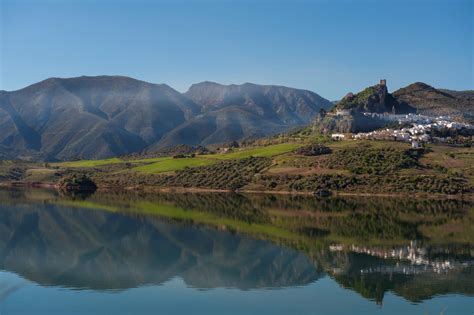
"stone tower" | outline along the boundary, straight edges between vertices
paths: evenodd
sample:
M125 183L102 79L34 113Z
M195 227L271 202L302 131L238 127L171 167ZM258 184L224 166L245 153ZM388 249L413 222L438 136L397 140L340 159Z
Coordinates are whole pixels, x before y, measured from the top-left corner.
M383 86L386 86L386 79L381 79L379 84Z

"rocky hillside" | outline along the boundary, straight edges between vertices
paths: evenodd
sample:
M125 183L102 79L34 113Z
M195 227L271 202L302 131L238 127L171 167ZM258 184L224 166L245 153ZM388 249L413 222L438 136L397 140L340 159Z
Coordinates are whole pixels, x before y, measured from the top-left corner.
M460 120L470 122L474 122L474 91L456 91L437 89L424 83L417 82L393 92L393 95L399 103L415 108L418 113L429 115L449 115Z
M39 156L47 160L85 158L97 158L124 154L139 150L157 141L165 134L185 122L187 118L198 113L199 107L176 91L165 85L152 84L124 77L84 77L68 79L52 78L13 92L2 92L0 99L0 143L16 153L19 157L28 155Z
M295 125L308 123L318 112L320 108L328 108L332 105L331 102L310 91L294 89L281 86L269 86L247 83L240 85L223 85L211 82L204 82L192 85L193 86L184 94L198 104L202 106L204 112L209 112L222 109L236 107L246 111L251 114L267 119L272 120L280 124Z
M349 93L337 103L333 110L347 110L353 112L366 112L383 113L387 112L391 113L400 114L415 112L416 109L409 104L404 102L400 102L395 96L388 92L387 85L383 79L379 84L368 87L356 94Z
M213 83L196 84L184 95L164 84L153 84L126 77L114 76L64 78L52 78L13 92L0 91L0 157L42 160L61 160L105 158L145 150L156 150L181 144L197 145L202 144L206 145L274 134L309 122L321 108L329 108L330 102L311 92L282 87L247 84L240 86L223 86Z
M241 85L223 85L211 82L204 82L192 85L185 95L201 106L202 114L188 121L178 128L174 130L155 146L157 148L169 146L179 142L192 145L201 144L206 145L225 142L235 139L256 138L281 132L309 123L317 114L321 108L327 109L333 106L331 102L312 92L279 86L265 86L248 83Z
M362 112L387 112L392 111L394 107L399 105L396 101L388 91L386 84L376 84L378 85L371 86L356 94L349 93L335 106L334 110L346 110Z
M320 115L316 118L314 126L317 129L325 133L332 132L361 132L370 131L384 126L388 123L375 117L370 117L363 115L364 112L397 114L416 113L431 116L448 115L457 120L465 122L474 122L474 91L455 91L436 89L424 83L419 82L415 83L389 94L385 81L382 80L379 84L365 88L365 89L355 94L349 93L338 102L337 102L329 113Z
M387 123L374 117L368 117L363 114L364 112L381 113L387 113L403 114L417 111L406 103L401 103L393 96L388 91L385 81L381 81L380 84L368 87L356 94L349 93L335 105L329 113L323 113L316 118L314 127L324 133L335 132L341 132L345 133L350 132L370 131L384 126Z

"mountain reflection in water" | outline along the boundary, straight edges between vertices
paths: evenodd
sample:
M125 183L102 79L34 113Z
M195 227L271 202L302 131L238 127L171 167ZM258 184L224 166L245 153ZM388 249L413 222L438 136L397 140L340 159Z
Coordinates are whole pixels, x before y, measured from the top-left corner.
M40 285L78 289L105 290L120 290L164 283L176 277L183 279L187 286L201 289L220 288L235 288L241 290L305 286L328 275L341 286L354 291L368 299L381 303L386 293L390 291L412 302L420 302L441 294L474 295L474 251L472 245L472 229L474 217L472 203L458 200L416 200L360 198L338 198L320 199L305 197L217 194L122 194L100 193L90 196L61 196L53 192L38 190L0 190L0 269L17 274ZM6 295L19 284L2 286L0 282L0 296Z
M1 231L0 244L0 263L2 269L13 271L41 284L93 289L122 289L149 284L160 284L176 276L182 277L188 285L199 288L234 287L242 289L264 287L277 287L307 284L317 279L321 274L306 255L293 250L276 246L267 241L257 240L207 227L172 223L155 217L145 216L134 216L90 210L65 208L54 205L23 205L0 210Z

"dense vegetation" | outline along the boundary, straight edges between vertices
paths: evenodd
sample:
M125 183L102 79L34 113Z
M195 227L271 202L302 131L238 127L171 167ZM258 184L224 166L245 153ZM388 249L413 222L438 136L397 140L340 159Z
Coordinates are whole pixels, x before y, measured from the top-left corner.
M466 180L462 178L447 176L447 177L423 175L415 176L390 176L370 178L366 176L365 181L369 187L372 186L391 192L422 192L429 193L456 194L460 194L470 192L471 190Z
M326 175L313 175L309 176L295 175L263 175L258 178L258 183L262 185L267 189L272 190L302 191L332 190L341 190L356 186L358 183L357 177L352 176L325 174Z
M23 163L16 164L11 161L0 161L0 180L20 180L24 174L25 173L25 169Z
M72 174L59 179L59 185L60 189L66 191L96 191L97 187L94 181L92 181L90 177L84 174Z
M366 146L360 146L353 148L349 148L341 150L332 155L326 162L328 168L338 169L339 168L346 169L356 174L369 174L382 175L390 173L400 169L407 168L416 167L418 158L423 152L419 150L410 150L396 149L391 147L373 148Z
M65 163L45 164L5 161L0 163L0 182L17 181L29 183L48 182L53 183L72 174L88 174L99 187L120 188L130 187L139 188L195 188L219 190L236 190L313 192L390 193L469 194L473 192L472 185L474 177L474 170L472 160L474 156L469 148L457 148L435 145L431 145L422 149L411 149L407 143L375 141L331 141L323 138L316 144L313 139L304 145L295 142L238 148L230 152L218 154L180 154L173 156L153 157L140 159L120 158L92 161L78 161Z
M363 103L366 102L369 97L377 93L378 89L377 86L371 86L366 88L362 91L354 95L354 97L350 98L348 97L344 98L337 104L336 108L345 109L350 109Z
M310 156L315 156L327 154L329 154L333 151L328 147L320 144L313 144L298 148L295 152L295 153L299 155Z
M258 173L271 164L271 159L260 157L251 157L243 159L224 161L214 165L192 168L188 168L179 171L174 175L166 175L162 176L162 181L158 185L165 186L194 187L201 187L221 189L229 189L234 190L242 187L250 183L254 175Z
M192 187L201 188L224 189L234 190L242 187L250 183L255 175L271 164L271 159L263 157L251 157L247 158L230 160L224 160L212 165L193 167L186 167L177 171L173 174L151 175L138 176L131 174L117 174L114 176L99 176L98 181L108 185L150 185L162 187L181 187L188 188Z

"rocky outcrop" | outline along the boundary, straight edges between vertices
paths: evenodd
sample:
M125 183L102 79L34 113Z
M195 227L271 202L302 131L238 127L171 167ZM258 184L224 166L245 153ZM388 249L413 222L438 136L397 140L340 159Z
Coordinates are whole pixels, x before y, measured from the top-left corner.
M385 126L388 122L373 117L365 116L359 112L351 112L350 114L344 115L339 115L329 114L323 117L319 116L315 119L313 128L324 134L333 133L346 133L365 132L373 130Z
M385 80L381 80L379 84L372 86L366 88L357 94L349 93L334 106L330 112L326 113L322 113L314 120L314 129L323 133L338 132L343 133L366 132L385 126L388 122L375 117L363 115L364 112L377 113L381 113L402 114L415 112L415 109L406 103L400 102L388 92L387 86Z
M400 111L399 104L388 91L386 84L376 84L378 85L371 86L356 94L348 93L334 108L335 111L341 111L348 110L354 112L374 112L379 113Z

